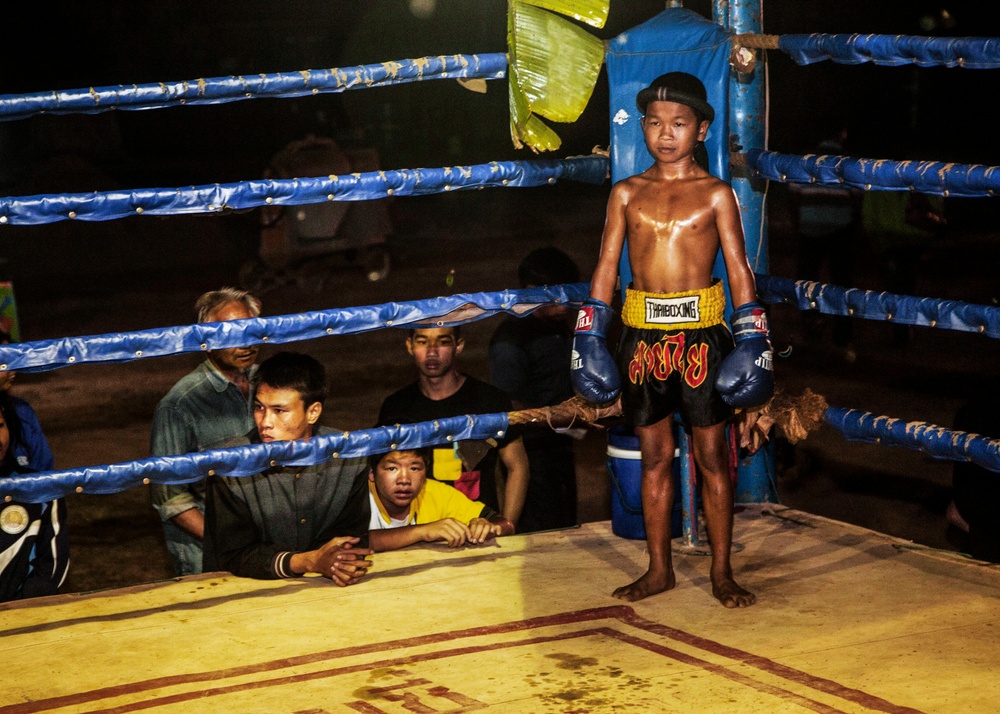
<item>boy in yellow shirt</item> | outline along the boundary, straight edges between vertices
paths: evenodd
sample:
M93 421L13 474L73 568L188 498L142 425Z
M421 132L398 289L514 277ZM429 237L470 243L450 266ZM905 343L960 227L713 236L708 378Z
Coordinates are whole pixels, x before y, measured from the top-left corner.
M370 456L369 491L371 510L369 545L375 551L395 550L420 542L445 541L449 547L483 543L493 537L514 534L514 525L486 505L470 499L456 489L437 481L426 479L431 466L431 448L417 450L396 451Z

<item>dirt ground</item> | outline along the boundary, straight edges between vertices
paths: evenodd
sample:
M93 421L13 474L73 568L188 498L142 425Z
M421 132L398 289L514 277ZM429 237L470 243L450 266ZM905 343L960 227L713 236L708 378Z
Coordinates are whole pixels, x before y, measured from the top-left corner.
M323 271L314 266L297 280L263 294L266 316L516 287L516 264L529 250L545 245L557 245L575 258L587 279L596 259L608 187L557 186L538 189L494 190L398 200L394 208L396 231L390 242L394 266L386 280L369 283L360 269L343 262ZM30 340L189 324L194 300L204 291L235 282L240 262L256 250L253 215L214 219L178 219L177 229L162 228L163 265L130 265L123 254L88 255L87 271L15 283L24 338ZM831 348L826 331L805 337L800 314L781 306L772 313L776 348L792 350L775 365L780 385L794 393L808 386L836 405L948 426L959 403L972 393L996 346L978 336L915 329L906 347L891 348L887 325L858 322L855 331L856 362ZM794 448L777 442L777 489L781 503L945 549L961 546L945 524L944 511L950 497L950 465L907 450L846 443L838 433L825 426ZM19 375L14 390L36 408L60 468L112 463L147 457L150 419L157 402L200 358L195 354L112 365L81 365L43 373ZM171 577L160 526L143 487L108 496L69 495L72 564L65 592L87 591ZM323 421L349 430L371 426L383 397L415 378L403 349L403 331L383 330L362 335L314 340L294 346L318 357L329 368L331 395ZM923 265L918 295L988 301L992 280L969 281L969 264L996 250L965 235L956 239L980 252L973 259L950 243L932 251ZM605 434L595 429L577 447L581 522L610 518ZM486 347L497 317L469 325L461 367L470 374L487 379ZM772 226L771 272L794 278L794 245L778 219ZM873 262L859 258L858 286L875 287L879 278ZM193 268L185 255L205 255ZM226 247L215 252L207 247L214 239ZM262 357L279 348L264 347Z

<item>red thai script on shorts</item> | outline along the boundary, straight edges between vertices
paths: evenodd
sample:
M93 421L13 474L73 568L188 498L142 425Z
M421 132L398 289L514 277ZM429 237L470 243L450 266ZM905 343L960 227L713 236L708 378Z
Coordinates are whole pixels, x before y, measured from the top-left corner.
M692 387L700 386L706 380L708 361L708 343L696 343L685 351L685 333L678 333L664 336L661 340L649 345L643 341L638 342L628 366L628 377L633 384L642 384L645 379L665 380L675 371L679 372L687 384Z
M687 354L687 368L684 373L684 379L687 384L692 387L698 387L705 381L708 369L708 343L699 343L692 345Z

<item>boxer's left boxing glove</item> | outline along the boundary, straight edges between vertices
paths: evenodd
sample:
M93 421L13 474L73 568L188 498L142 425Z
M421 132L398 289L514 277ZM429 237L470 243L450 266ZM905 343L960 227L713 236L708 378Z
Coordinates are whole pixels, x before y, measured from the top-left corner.
M764 405L773 395L774 387L772 360L772 346L770 342L766 312L760 303L752 302L743 305L733 311L731 318L732 332L737 347L722 361L715 385L723 400L736 409L749 409Z
M573 340L571 364L571 380L575 393L592 403L605 404L616 399L620 393L620 379L616 362L606 347L606 337L615 312L602 301L589 297L583 304L579 312Z

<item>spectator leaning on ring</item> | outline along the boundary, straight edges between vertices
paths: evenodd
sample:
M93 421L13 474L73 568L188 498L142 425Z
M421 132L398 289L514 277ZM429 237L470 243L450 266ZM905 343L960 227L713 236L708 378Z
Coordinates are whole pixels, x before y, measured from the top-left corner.
M274 467L258 474L243 478L210 476L207 483L205 555L206 570L225 569L239 576L267 579L290 578L309 573L319 574L342 586L352 585L364 577L372 562L364 559L373 552L367 548L369 515L366 458L336 459L306 467ZM283 351L264 361L253 379L255 428L246 435L216 445L224 448L287 441L309 441L312 437L334 433L334 429L318 426L327 392L324 366L308 355Z
M369 536L371 548L376 552L401 548L420 542L445 542L450 547L483 543L495 537L514 534L514 526L486 505L469 499L457 489L427 478L427 473L432 465L432 448L426 447L421 449L394 451L369 457L369 494L371 513Z

